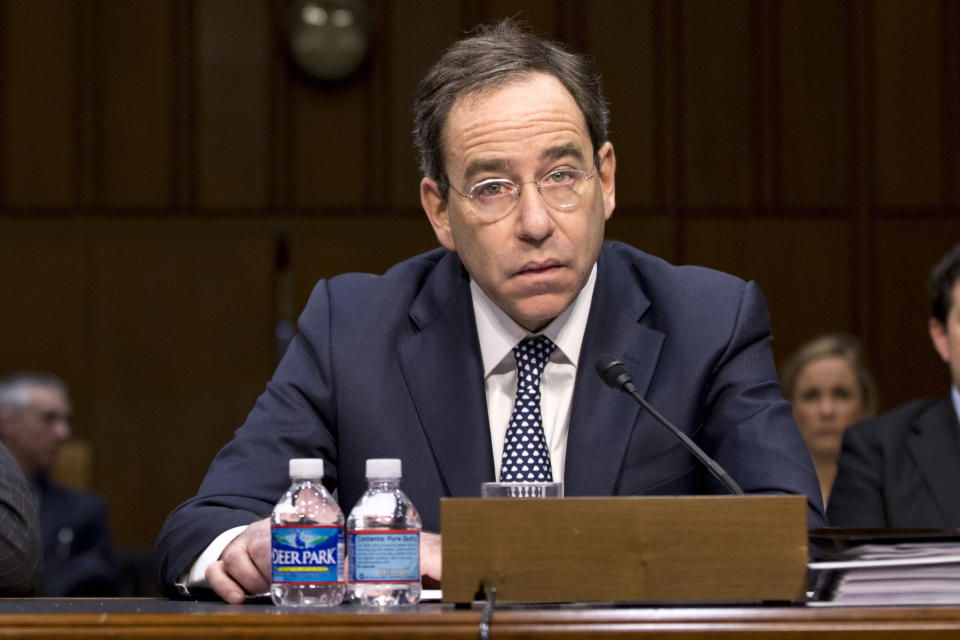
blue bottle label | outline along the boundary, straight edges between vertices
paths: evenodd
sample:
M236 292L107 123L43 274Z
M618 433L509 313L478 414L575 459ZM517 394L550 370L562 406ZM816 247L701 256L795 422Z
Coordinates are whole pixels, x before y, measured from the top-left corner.
M342 526L291 525L285 526L275 525L271 529L271 555L272 565L271 578L273 583L295 584L310 583L340 583L340 558L343 540Z
M357 530L348 532L348 554L351 559L349 565L349 581L358 583L413 582L420 582L419 553L420 532L416 530L381 530Z

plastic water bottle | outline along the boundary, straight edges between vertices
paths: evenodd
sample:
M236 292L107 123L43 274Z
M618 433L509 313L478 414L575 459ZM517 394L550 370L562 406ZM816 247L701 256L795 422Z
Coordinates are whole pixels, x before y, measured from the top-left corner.
M351 602L364 606L380 608L413 604L419 601L421 592L419 543L422 524L419 514L408 498L399 488L401 477L401 461L397 459L368 459L366 465L367 490L352 510L347 520L347 531L349 563L348 591Z
M290 459L289 464L291 486L277 504L271 515L271 594L273 602L279 606L334 606L341 603L345 595L344 566L343 514L336 502L322 484L323 459Z

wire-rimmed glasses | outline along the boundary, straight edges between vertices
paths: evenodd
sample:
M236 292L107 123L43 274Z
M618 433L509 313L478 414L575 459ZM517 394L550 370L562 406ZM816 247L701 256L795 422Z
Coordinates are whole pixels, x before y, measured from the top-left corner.
M465 193L448 184L457 195L470 200L477 215L485 221L493 222L507 215L520 197L524 184L534 184L548 206L558 211L563 212L575 210L581 202L581 197L587 182L595 177L595 172L588 174L584 170L563 168L551 170L539 180L531 180L519 182L504 178L489 178L472 185Z

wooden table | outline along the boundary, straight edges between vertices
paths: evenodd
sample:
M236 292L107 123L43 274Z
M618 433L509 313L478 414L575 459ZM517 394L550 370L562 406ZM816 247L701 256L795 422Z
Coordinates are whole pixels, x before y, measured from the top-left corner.
M450 605L428 603L408 610L389 612L361 612L351 606L306 611L286 610L267 605L231 605L203 602L179 602L157 599L0 599L0 638L298 638L326 638L376 639L380 638L477 639L481 608L457 609ZM799 639L870 638L896 640L915 638L960 638L960 607L839 608L789 607L648 607L567 605L548 607L506 607L493 612L490 639L579 638L626 638L689 639L698 638Z

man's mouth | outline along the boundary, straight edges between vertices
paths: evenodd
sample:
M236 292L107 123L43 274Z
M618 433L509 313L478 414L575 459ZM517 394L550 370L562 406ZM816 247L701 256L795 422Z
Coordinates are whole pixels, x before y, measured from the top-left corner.
M555 260L547 260L549 261L534 262L530 262L523 265L516 273L516 275L536 275L548 273L562 267L562 263Z

